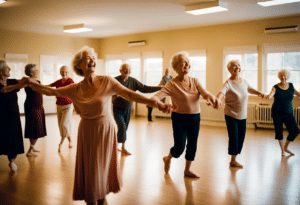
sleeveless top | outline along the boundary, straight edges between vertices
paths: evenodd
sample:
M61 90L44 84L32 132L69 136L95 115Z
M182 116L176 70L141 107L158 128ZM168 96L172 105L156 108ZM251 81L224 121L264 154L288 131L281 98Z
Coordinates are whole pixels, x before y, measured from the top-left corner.
M289 83L289 88L286 90L282 90L282 89L277 86L279 85L272 86L276 89L274 97L274 102L272 108L272 112L276 112L282 114L292 114L293 112L292 102L294 97L294 88L292 83Z

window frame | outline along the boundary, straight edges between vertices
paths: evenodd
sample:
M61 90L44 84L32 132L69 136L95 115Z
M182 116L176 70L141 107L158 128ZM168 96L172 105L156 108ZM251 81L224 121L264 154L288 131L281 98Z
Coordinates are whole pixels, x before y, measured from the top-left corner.
M262 88L263 92L271 92L267 90L267 54L270 53L279 53L296 52L300 52L300 43L282 43L278 44L263 44L262 49ZM300 70L299 71L300 73Z
M189 54L189 58L192 57L205 57L205 83L201 82L199 78L199 80L204 89L206 89L207 79L207 63L206 50L189 50L185 51ZM191 64L191 69L193 69L193 67ZM193 71L191 72L195 72L197 71Z
M250 45L246 46L228 47L224 47L223 52L223 84L230 76L227 75L228 72L226 59L227 55L242 55L242 59L240 63L243 71L245 67L245 63L244 58L245 60L245 54L257 54L257 68L256 72L257 74L256 79L257 77L257 82L256 89L258 89L259 81L259 77L258 79L259 73L259 64L258 59L259 61L258 46L256 45Z

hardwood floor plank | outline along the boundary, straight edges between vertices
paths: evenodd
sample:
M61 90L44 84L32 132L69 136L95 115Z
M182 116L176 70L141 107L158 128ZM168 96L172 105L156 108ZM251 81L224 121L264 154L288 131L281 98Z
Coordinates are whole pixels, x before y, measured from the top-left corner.
M219 127L201 126L196 157L191 169L200 175L200 180L190 179L183 176L185 164L184 154L178 159L172 159L169 175L164 174L164 170L162 158L168 154L173 142L171 120L154 118L154 122L149 122L144 118L131 119L128 131L128 139L125 147L133 154L129 156L119 156L123 181L123 185L120 192L116 194L109 194L106 199L106 204L123 205L130 205L134 204L149 205L157 204L161 205L178 204L265 204L299 204L300 198L300 137L296 138L295 142L291 143L290 148L296 155L282 157L278 142L274 140L274 130L260 130L248 129L242 153L237 159L245 167L241 169L229 167L227 128ZM31 205L86 204L82 201L72 201L76 147L76 140L79 117L74 114L72 125L72 138L74 142L74 148L68 148L67 139L62 148L62 152L58 154L58 146L60 139L56 115L47 115L46 120L48 136L37 141L36 148L41 151L37 157L28 158L23 154L18 156L16 161L19 170L15 173L9 172L7 156L0 155L0 204L10 205L21 204ZM24 139L25 150L29 149L29 139ZM22 125L24 129L24 117L21 117ZM285 130L284 134L285 138L287 134Z

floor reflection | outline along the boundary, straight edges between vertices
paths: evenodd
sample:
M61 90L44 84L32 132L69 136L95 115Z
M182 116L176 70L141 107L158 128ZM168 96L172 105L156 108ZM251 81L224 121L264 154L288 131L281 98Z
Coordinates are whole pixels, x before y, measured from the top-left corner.
M186 197L185 204L188 205L192 205L196 204L194 202L193 191L193 187L192 182L195 181L199 180L199 178L192 178L184 177L184 181L186 190Z
M241 168L235 167L229 167L230 173L230 175L228 187L226 191L226 200L228 203L229 204L242 204L241 201L241 194L237 185L236 174L239 170L243 170Z

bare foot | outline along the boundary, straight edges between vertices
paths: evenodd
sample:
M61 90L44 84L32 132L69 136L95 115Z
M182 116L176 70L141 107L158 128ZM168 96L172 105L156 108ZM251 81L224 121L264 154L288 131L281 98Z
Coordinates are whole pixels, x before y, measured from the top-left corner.
M72 148L73 146L72 142L69 142L69 148Z
M121 153L126 155L130 155L132 154L125 149L123 149L122 148Z
M27 152L26 156L29 157L36 157L37 155L30 152Z
M32 151L35 152L39 152L41 151L34 149L36 148L32 148Z
M184 176L192 178L200 178L200 176L198 176L198 175L194 173L189 170L185 170L184 172Z
M234 167L238 167L243 168L243 165L240 164L236 161L231 161L230 164L230 166Z
M17 170L17 166L14 162L10 162L12 163L9 163L9 166L12 172L18 171Z
M168 174L170 168L171 160L168 160L168 158L166 155L164 158L163 156L164 165L164 169L166 174Z
M288 153L293 156L294 155L296 155L290 151L286 148L284 151Z
M58 151L59 152L61 152L61 145L63 144L59 144Z

